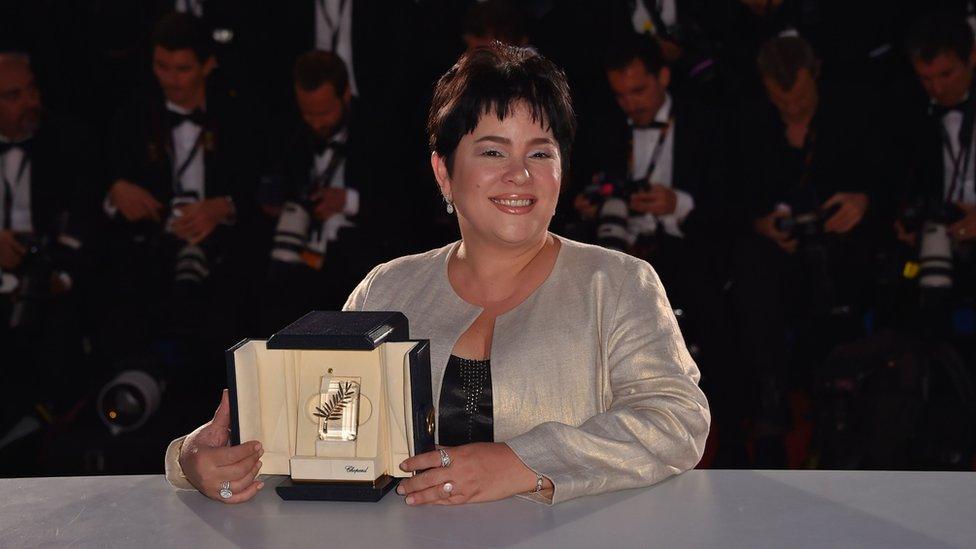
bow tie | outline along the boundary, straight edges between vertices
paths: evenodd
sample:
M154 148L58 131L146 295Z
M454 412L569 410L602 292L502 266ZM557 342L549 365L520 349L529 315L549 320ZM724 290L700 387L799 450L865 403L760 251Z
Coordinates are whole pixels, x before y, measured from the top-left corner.
M647 129L663 129L668 127L670 125L666 122L662 122L656 120L644 125L633 125L633 128L638 130Z
M943 106L938 104L932 105L932 111L933 115L940 119L951 112L965 113L965 111L969 105L969 100L967 100L951 106Z
M167 117L171 128L178 126L184 122L188 121L203 128L205 123L206 117L204 111L198 109L186 114L167 109Z
M30 152L33 142L33 138L29 138L15 142L0 141L0 155L2 155L14 148L19 148L26 153Z
M326 152L326 150L331 149L337 154L344 155L346 148L346 144L335 140L315 139L312 145L316 156L320 156Z

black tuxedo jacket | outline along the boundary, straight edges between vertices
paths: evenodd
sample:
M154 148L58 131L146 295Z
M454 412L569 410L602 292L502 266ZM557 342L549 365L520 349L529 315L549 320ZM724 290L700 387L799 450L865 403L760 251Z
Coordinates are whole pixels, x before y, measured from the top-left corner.
M815 210L837 192L866 192L871 200L868 212L874 212L885 169L882 160L877 120L869 101L863 99L865 91L854 88L826 88L821 86L820 101L809 130L814 135L810 150L791 148L785 136L785 127L774 107L763 97L753 106L751 115L743 121L740 139L745 163L743 191L747 197L748 212L754 219L771 213L777 203L789 204L796 214ZM811 156L806 168L808 152Z
M125 179L146 189L166 207L174 195L172 175L172 136L164 100L159 90L137 98L121 108L115 119L109 145L109 185L120 179ZM248 121L254 118L234 99L212 88L208 90L203 154L205 166L205 197L229 196L234 199L238 219L246 218L250 214L256 180L260 149ZM141 229L145 230L145 224L131 224L121 221L126 225L142 225Z
M906 109L908 116L901 135L901 149L906 153L902 158L902 169L897 207L901 207L921 201L941 201L944 197L945 166L943 160L943 127L941 118L931 113L928 105L919 106L913 109ZM976 158L972 158L969 162L976 162Z
M51 245L56 267L69 273L76 282L82 273L85 262L87 247L91 245L91 235L93 215L101 188L97 184L95 163L98 153L86 128L69 119L46 112L42 116L41 124L33 139L30 152L31 162L30 193L32 223L35 235L47 237ZM80 249L57 244L60 236L67 236L81 244Z

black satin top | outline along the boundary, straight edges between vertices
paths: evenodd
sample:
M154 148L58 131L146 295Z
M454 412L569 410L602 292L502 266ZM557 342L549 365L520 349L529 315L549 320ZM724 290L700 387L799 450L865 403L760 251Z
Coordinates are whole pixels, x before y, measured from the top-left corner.
M475 442L493 442L493 411L490 360L478 360L464 359L451 354L443 378L439 406L439 444L447 446L455 446Z

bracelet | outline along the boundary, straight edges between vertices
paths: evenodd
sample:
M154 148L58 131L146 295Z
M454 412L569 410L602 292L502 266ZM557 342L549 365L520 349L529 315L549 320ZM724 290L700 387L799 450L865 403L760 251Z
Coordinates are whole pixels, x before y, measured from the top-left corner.
M537 476L535 488L532 493L538 493L542 491L543 490L544 478L542 475L537 473Z

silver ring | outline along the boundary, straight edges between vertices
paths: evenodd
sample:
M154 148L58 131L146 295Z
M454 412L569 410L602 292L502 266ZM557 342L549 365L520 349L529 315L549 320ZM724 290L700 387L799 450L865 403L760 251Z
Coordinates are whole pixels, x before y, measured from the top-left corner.
M449 467L452 463L452 459L445 449L439 449L440 457L440 467Z
M448 482L443 485L443 491L446 493L451 494L454 489L454 485L450 482Z
M223 481L220 486L219 495L222 499L229 499L233 496L233 492L230 489L230 481Z

